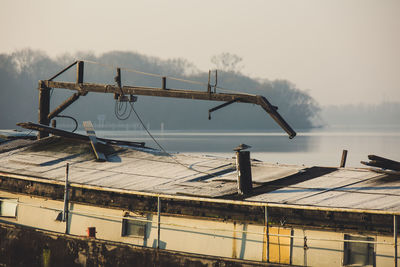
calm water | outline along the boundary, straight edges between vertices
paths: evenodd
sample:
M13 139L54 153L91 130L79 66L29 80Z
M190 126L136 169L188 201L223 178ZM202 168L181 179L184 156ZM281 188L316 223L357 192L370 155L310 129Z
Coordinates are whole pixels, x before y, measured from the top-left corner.
M151 131L156 140L169 152L180 152L184 153L213 155L225 157L230 157L234 156L233 148L242 143L253 146L250 150L252 157L264 161L274 163L294 164L298 165L339 166L342 150L346 148L349 152L346 166L361 167L360 160L366 161L369 154L374 154L400 161L400 126L386 126L377 128L365 127L336 127L299 131L297 136L291 140L283 132L237 132L221 131L217 132L163 131ZM103 137L136 141L145 141L147 146L158 147L144 131L96 131L99 137Z

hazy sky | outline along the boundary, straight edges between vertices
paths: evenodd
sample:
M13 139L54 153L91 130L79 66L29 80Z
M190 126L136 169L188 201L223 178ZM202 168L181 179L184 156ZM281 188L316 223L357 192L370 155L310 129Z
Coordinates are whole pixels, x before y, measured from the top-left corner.
M301 89L308 91L320 104L396 101L400 101L400 0L386 0L284 1L231 1L148 0L144 1L59 0L0 0L0 53L8 53L24 48L40 49L53 56L68 52L93 51L97 54L114 50L133 51L165 59L178 57L187 59L203 71L213 68L210 59L213 55L225 52L236 54L243 58L242 72L253 77L272 79L288 79Z

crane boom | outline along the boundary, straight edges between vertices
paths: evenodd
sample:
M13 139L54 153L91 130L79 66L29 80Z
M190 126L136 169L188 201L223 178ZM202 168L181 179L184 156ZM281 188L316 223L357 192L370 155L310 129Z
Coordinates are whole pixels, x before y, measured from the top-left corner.
M227 105L235 102L256 104L262 107L291 138L295 137L296 133L284 119L280 115L277 111L277 107L270 104L270 103L264 96L239 93L222 93L212 92L209 87L207 91L200 91L180 89L172 89L166 88L165 76L163 79L162 88L138 86L121 86L120 79L120 72L118 68L116 76L117 85L106 84L88 83L83 83L83 61L77 61L77 82L63 82L53 81L53 79L74 65L72 64L62 71L48 80L43 80L39 81L39 124L48 125L50 121L55 115L61 112L80 97L90 92L105 93L132 95L177 98L212 101L221 101L225 103L208 111L212 112ZM67 89L77 91L72 97L68 99L53 111L49 112L49 92L50 88L54 88ZM39 132L39 138L44 137Z

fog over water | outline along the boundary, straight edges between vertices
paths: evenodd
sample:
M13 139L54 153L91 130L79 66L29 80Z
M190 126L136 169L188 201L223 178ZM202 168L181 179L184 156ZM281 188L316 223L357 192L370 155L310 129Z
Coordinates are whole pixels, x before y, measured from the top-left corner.
M347 167L362 167L361 161L366 161L368 155L373 154L400 161L400 126L362 127L346 127L337 126L333 127L316 129L298 132L298 136L291 140L282 132L237 132L217 131L213 132L185 131L152 131L153 137L169 152L203 155L211 155L225 157L234 157L233 148L242 143L252 146L251 150L251 157L260 160L271 163L290 164L312 166L339 166L343 149L348 150ZM158 147L144 131L98 131L98 135L113 138L136 141L145 141L147 146Z
M0 31L3 37L0 46L0 129L13 129L18 122L30 121L37 122L38 80L47 79L77 59L85 60L85 82L114 84L115 66L123 67L122 84L159 87L161 83L159 77L138 75L133 69L150 73L207 83L209 69L218 69L218 85L235 91L263 95L279 108L279 112L298 133L296 138L289 140L263 110L251 105L234 104L214 113L211 122L207 118L207 110L221 103L140 97L135 105L145 123L165 149L171 152L210 154L227 157L233 156L233 148L242 142L251 145L252 156L263 161L296 164L338 166L343 148L349 150L347 166L361 166L359 162L372 153L400 161L400 30L400 1L394 0L277 1L263 0L245 1L235 0L205 1L163 0L146 1L64 0L57 1L1 0L0 5ZM112 95L89 93L61 114L74 117L80 122L91 119L99 136L142 141L153 147L157 146L138 125L137 121L125 121L135 126L125 126L115 118L115 103ZM53 90L51 98L51 111L73 93L65 90ZM206 88L181 83L168 78L167 88L202 90ZM57 78L58 81L75 81L74 69ZM66 118L57 118L57 125L66 130L72 130ZM97 127L101 120L104 125L117 125L117 127Z

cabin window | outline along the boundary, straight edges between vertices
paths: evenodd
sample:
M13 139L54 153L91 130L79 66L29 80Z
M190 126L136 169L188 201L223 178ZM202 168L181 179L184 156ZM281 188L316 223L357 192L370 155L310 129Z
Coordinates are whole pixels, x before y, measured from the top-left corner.
M374 266L374 244L370 243L358 242L344 242L344 254L343 265L348 266ZM358 236L346 234L344 236L344 240L365 241L369 241L374 242L374 238L370 237Z
M143 220L147 220L147 218L145 217L140 217L125 215L123 220L122 223L122 236L135 237L139 237L144 238L146 234L146 228L147 222L145 221L140 221Z
M14 219L17 215L17 209L18 203L17 199L14 199L0 198L0 216L3 217L14 217Z

